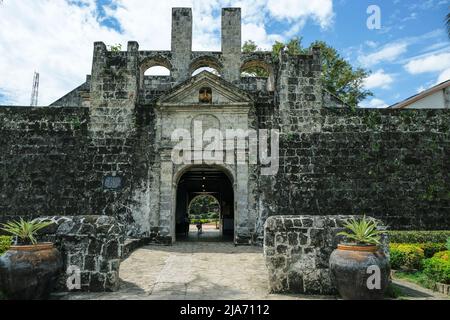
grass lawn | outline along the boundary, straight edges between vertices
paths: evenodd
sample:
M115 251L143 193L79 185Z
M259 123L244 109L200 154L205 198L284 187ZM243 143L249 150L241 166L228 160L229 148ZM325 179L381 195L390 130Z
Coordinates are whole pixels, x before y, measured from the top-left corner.
M424 274L420 271L414 272L407 272L397 271L394 277L399 279L408 281L414 283L423 287L429 289L433 290L434 288L435 283L432 281Z

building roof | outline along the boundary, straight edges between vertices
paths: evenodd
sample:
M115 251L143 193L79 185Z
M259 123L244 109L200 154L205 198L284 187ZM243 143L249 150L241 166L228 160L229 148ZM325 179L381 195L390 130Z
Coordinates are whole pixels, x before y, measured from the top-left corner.
M450 80L441 83L437 85L410 97L407 99L401 102L395 104L389 107L391 109L402 109L406 108L412 104L433 94L448 87L450 87Z

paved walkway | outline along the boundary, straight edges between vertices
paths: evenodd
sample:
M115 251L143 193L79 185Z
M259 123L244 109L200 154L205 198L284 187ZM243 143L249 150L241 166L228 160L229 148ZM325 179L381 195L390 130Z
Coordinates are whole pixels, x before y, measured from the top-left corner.
M74 293L63 296L62 299L98 299L103 300L117 299L124 300L128 299L139 300L143 299L176 300L210 300L289 299L309 299L314 298L305 296L268 295L268 277L261 248L253 247L235 247L233 243L221 242L180 242L171 247L148 246L137 250L121 264L120 276L122 281L120 291L112 293ZM320 300L321 297L313 297ZM329 299L334 297L324 297Z
M450 296L445 295L422 287L409 281L404 280L400 279L394 278L393 283L401 292L399 299L412 300L450 300Z
M121 264L120 274L121 280L121 286L119 292L107 293L72 293L53 297L57 299L82 300L276 300L335 299L335 297L328 297L289 295L268 295L268 275L261 248L255 247L236 247L230 242L212 242L213 235L204 235L205 242L198 242L203 238L196 238L196 232L188 238L196 241L179 242L172 247L148 246L137 250ZM396 279L394 283L396 288L402 292L400 299L441 300L449 297L431 291L406 281Z

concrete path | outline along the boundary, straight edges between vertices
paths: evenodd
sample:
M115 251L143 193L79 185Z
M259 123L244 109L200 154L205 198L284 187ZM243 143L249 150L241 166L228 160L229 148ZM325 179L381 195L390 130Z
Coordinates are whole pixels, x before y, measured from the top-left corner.
M400 290L402 294L398 299L411 300L450 300L450 296L444 295L438 292L433 291L420 286L414 283L401 279L394 278L393 282L394 286Z
M262 248L254 247L236 247L230 242L213 242L213 235L206 233L198 239L195 231L189 238L196 241L179 242L171 247L149 246L136 250L121 265L120 273L121 285L119 292L109 293L75 293L59 295L55 295L53 299L84 300L275 300L336 299L335 297L326 297L291 295L268 295L268 275L263 256ZM416 299L425 300L448 299L448 297L431 291L406 281L395 280L394 284L402 293L401 299ZM205 242L199 242L202 238Z
M260 299L264 300L277 299L334 299L334 297L312 297L304 296L268 295L268 276L261 248L253 247L235 247L233 243L219 242L180 242L171 247L148 246L137 250L121 264L120 276L122 281L120 291L112 293L76 293L68 294L54 298L74 300L96 299L105 300L117 299L124 300L130 299L135 300L149 299L168 300L243 300Z

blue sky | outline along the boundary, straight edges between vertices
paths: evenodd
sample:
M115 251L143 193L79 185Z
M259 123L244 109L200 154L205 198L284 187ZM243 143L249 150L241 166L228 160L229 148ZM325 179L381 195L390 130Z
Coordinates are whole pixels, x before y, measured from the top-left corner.
M5 0L0 7L0 52L8 52L0 58L0 104L29 104L33 72L37 70L41 73L40 105L48 104L80 84L90 72L92 56L92 42L101 40L108 44L122 43L125 47L127 40L137 40L143 49L170 49L171 7L178 6L192 7L194 12L194 50L220 50L220 8L230 6L242 6L243 20L243 41L253 38L262 48L268 48L276 40L287 40L295 36L302 37L305 46L316 40L323 40L333 46L356 67L363 67L373 71L365 85L374 92L374 96L361 104L366 107L384 107L395 103L450 77L450 42L444 29L444 18L449 10L450 0L396 0L392 1L336 0L170 0L163 1L120 0ZM368 30L366 22L369 16L367 9L369 5L377 5L381 11L381 30Z

